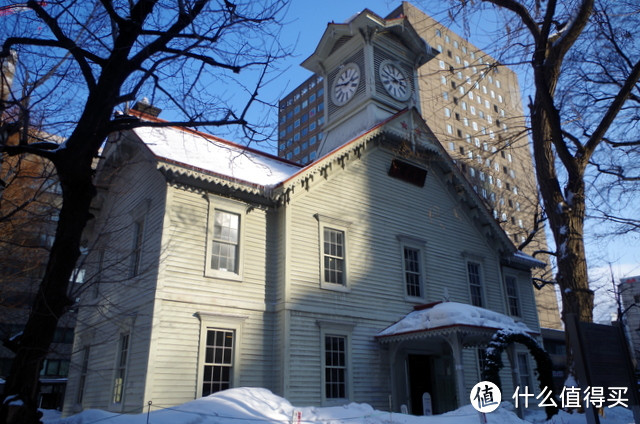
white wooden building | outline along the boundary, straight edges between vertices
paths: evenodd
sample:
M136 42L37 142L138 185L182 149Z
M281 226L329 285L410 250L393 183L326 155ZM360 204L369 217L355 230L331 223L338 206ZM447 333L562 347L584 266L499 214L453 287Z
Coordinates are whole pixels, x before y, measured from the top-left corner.
M298 405L328 405L362 401L381 409L422 411L422 394L430 393L435 414L469 403L469 390L480 378L481 350L498 326L477 321L422 328L387 329L416 309L441 308L440 301L478 306L478 311L493 311L501 323L538 335L539 327L529 269L542 263L518 253L411 104L411 97L394 97L379 73L367 69L391 63L406 73L403 63L368 60L385 49L400 49L396 56L414 65L430 56L406 22L387 22L365 10L351 24L352 39L345 41L342 27L327 30L315 57L328 56L333 64L325 77L328 127L326 154L305 168L189 129L142 127L115 135L107 144L96 176L101 192L96 201L96 220L88 231L87 286L80 307L64 413L90 408L139 413L151 402L153 408L169 407L229 387L262 386ZM525 351L511 350L513 366L504 370L504 390L512 390L514 383L534 386L533 365ZM345 103L335 97L344 67L334 54L352 57L354 51L361 81ZM364 37L359 29L386 29L380 37ZM362 121L374 123L362 130ZM137 113L141 119L160 121Z

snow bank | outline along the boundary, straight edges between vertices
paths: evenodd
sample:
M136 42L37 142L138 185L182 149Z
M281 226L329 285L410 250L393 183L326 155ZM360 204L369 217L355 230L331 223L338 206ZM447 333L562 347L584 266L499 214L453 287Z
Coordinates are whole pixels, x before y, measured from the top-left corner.
M481 421L479 414L470 404L448 413L434 416L415 416L375 410L367 404L352 403L347 405L334 407L294 407L288 401L273 394L269 390L257 388L237 388L224 391L174 407L143 414L119 414L96 410L88 410L71 417L60 419L52 418L51 414L45 414L44 424L88 424L92 423L109 424L297 424L477 424ZM497 410L486 415L488 424L513 424L544 423L543 413L533 415L534 420L523 421L515 415L513 406L508 402L504 402ZM615 408L607 412L608 416L602 424L625 424L634 422L630 410L622 408ZM584 415L564 413L548 423L582 424L586 421ZM294 420L294 412L300 412L300 421Z

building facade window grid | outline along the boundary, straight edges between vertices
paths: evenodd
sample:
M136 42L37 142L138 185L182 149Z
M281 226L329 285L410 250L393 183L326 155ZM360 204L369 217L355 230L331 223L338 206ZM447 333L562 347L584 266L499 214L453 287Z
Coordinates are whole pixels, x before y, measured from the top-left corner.
M509 310L510 315L515 316L520 316L520 310L517 289L516 282L516 278L512 276L505 276L505 285Z
M81 369L76 400L77 404L82 404L84 393L86 381L88 373L88 367L90 351L90 346L86 346L83 348L82 355Z
M232 272L237 272L237 266L239 234L239 215L223 211L216 210L214 214L214 225L211 260L211 269Z
M121 403L123 399L124 388L126 376L129 348L130 336L128 332L120 335L118 354L114 380L113 390L112 403L117 404Z
M345 254L344 249L345 243L343 231L330 228L324 228L324 241L323 245L324 263L324 281L330 283L344 285L344 266Z
M234 331L222 329L208 329L206 337L205 357L203 373L203 378L202 397L207 396L210 394L230 388L231 384L234 350Z
M481 268L479 263L473 262L468 262L467 264L468 278L471 296L471 302L473 306L483 307L483 299L481 273Z
M405 246L403 250L404 258L404 266L406 290L407 295L413 297L421 297L421 279L420 256L420 250L418 249Z
M337 335L325 335L325 397L328 399L345 399L347 396L347 384L346 341L346 337Z
M144 225L142 221L135 221L133 224L133 246L131 258L131 267L130 276L133 277L139 275L140 271L142 251L143 237Z

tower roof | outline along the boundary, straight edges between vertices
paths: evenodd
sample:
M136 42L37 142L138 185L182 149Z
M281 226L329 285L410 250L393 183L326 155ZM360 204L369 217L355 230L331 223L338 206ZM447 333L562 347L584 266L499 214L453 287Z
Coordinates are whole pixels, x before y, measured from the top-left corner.
M329 23L313 54L301 63L303 67L313 72L323 74L321 63L327 58L347 40L354 36L361 36L367 41L381 34L394 34L408 49L414 53L416 58L415 65L420 66L435 56L438 52L430 47L423 38L421 38L405 17L386 19L381 17L367 8L344 23Z

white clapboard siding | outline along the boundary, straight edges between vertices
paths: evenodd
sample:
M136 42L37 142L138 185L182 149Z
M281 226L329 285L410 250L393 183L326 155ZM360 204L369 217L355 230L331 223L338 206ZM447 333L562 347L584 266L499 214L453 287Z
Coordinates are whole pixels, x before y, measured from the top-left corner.
M75 412L80 408L100 408L118 411L141 411L144 400L153 300L157 275L164 208L165 182L148 155L139 154L132 157L129 165L121 167L116 174L99 184L107 193L88 237L89 245L97 249L104 249L103 269L98 290L98 296L94 298L94 288L90 287L84 291L79 313L72 362L68 379L76 384L66 393L65 413ZM121 404L112 404L114 374L118 357L119 341L121 333L130 333L130 337L124 400ZM131 278L131 254L133 247L133 223L137 220L142 220L144 225L140 272L138 276ZM91 347L82 406L77 404L78 388L77 383L82 361L82 351L85 346ZM95 275L96 261L87 270L86 275Z

